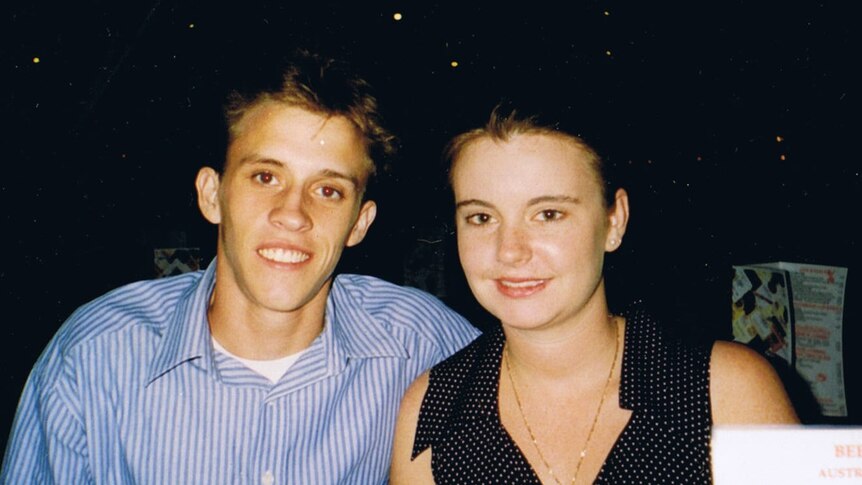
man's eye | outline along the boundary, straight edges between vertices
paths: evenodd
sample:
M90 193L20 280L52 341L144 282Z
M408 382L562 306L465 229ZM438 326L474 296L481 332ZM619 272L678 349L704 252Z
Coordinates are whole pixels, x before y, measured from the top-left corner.
M253 179L259 183L266 185L272 185L276 182L276 178L272 173L268 172L258 172L253 175Z
M343 193L339 190L333 187L327 186L323 186L319 188L318 187L317 191L319 195L327 199L339 199L343 198Z
M477 213L479 214L474 214L467 217L466 220L469 224L476 225L483 225L487 223L491 220L491 216L487 214L483 213Z

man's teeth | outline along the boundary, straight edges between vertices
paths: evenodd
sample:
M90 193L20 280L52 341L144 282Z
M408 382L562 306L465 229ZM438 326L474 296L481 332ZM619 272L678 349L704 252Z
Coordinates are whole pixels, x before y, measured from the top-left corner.
M506 287L517 288L528 288L538 286L544 282L541 280L536 280L513 282L515 281L500 280L501 284Z
M270 248L268 249L262 249L258 251L261 256L272 261L283 263L299 263L309 259L309 255L303 252L294 250L288 250L277 248Z

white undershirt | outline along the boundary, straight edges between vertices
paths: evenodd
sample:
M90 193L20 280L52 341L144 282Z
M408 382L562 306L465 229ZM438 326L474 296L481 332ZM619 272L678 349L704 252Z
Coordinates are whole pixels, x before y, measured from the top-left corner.
M242 358L235 355L230 352L217 342L215 338L212 338L213 345L215 350L241 362L248 368L265 377L275 385L287 371L299 358L304 352L304 350L284 357L272 360L254 360Z

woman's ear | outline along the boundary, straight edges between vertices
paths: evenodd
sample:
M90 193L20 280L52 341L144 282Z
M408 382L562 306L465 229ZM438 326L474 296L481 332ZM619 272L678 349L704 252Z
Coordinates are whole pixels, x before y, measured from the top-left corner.
M605 249L608 253L617 249L621 245L629 218L629 204L627 192L620 187L615 193L613 206L609 209L608 216L609 223Z
M215 170L210 167L203 167L198 172L195 183L197 192L198 204L200 210L204 217L210 222L214 224L219 224L221 220L219 198L219 188L220 180L219 175Z

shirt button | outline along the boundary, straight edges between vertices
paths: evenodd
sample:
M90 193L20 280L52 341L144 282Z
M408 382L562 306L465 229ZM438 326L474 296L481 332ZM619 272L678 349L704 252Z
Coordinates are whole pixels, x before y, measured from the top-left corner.
M274 482L274 476L272 472L271 471L267 471L261 475L261 484L264 485L272 485Z

